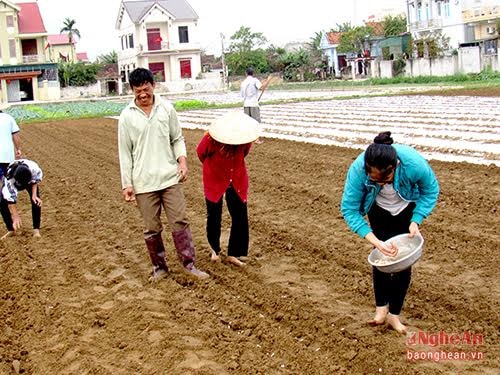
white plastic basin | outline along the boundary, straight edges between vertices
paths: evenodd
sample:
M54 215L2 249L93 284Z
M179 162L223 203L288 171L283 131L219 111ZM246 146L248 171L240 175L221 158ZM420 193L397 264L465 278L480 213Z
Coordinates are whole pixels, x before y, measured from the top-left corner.
M381 271L387 273L392 273L399 272L410 267L421 257L423 249L424 241L423 237L419 235L410 238L408 234L400 234L384 242L388 244L392 243L399 249L398 254L394 257L387 256L383 254L376 248L372 250L368 257L368 262L373 266L374 266Z

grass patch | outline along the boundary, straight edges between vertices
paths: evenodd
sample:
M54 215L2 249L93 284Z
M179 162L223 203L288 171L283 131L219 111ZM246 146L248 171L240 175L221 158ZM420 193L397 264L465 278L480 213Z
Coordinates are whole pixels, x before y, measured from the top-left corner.
M450 76L431 76L409 77L380 78L362 79L353 81L351 80L332 80L308 82L297 82L283 83L269 86L267 90L316 90L339 89L348 89L354 87L368 87L394 85L396 86L412 84L415 85L433 85L437 84L444 85L473 85L478 87L485 86L500 86L500 72L493 71L488 69L476 74L458 74Z

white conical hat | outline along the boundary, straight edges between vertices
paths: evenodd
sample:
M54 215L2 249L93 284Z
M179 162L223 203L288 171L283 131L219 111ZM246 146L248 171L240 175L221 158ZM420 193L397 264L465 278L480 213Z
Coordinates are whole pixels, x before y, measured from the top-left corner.
M250 143L256 140L259 136L259 123L242 111L231 111L214 120L208 129L210 136L217 141L225 144L236 145Z

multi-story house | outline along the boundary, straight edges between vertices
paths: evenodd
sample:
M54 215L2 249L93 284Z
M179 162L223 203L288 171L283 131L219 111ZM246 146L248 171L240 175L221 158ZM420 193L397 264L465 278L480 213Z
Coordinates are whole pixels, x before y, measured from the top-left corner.
M500 16L500 0L407 0L407 15L410 32L415 39L419 39L434 32L438 32L450 38L449 45L450 49L456 49L462 44L490 38L496 35L496 21Z
M5 103L10 102L17 102L25 100L41 100L56 99L60 97L60 88L58 77L57 64L50 61L48 52L46 48L48 35L43 22L37 2L23 2L15 3L5 0L0 0L0 101Z
M476 1L468 0L462 11L463 21L467 25L465 42L478 41L482 41L483 53L488 54L498 54L498 43L500 31L497 29L500 18L500 0L494 0L486 1L474 0Z
M116 23L116 28L119 34L120 46L118 54L118 63L122 83L126 83L130 72L137 67L149 68L154 74L156 81L168 83L174 81L186 80L194 78L201 72L201 51L200 46L197 42L197 28L198 16L188 2L184 0L170 0L168 1L122 1Z
M50 60L56 62L62 61L63 62L77 62L77 55L74 41L69 39L69 34L49 34L48 37L48 42L45 47L48 51Z

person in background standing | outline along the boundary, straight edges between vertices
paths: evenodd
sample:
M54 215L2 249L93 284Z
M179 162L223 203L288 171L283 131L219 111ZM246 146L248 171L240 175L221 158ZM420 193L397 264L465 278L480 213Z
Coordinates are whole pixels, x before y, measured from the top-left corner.
M248 176L245 161L251 147L251 143L258 138L258 122L243 113L232 111L215 120L211 125L197 147L197 153L200 160L203 164L203 181L207 212L207 219L206 228L208 241L212 249L211 259L219 262L221 249L220 242L223 199L224 195L229 213L231 217L231 227L226 261L237 266L246 265L241 260L248 255L249 239L249 230L247 204L248 190Z
M247 77L245 79L241 84L240 91L243 101L244 113L256 120L259 123L261 123L261 119L259 103L259 91L264 91L271 79L269 76L262 84L260 80L254 77L254 70L251 68L247 68L246 73ZM263 142L258 138L255 143L259 144Z
M152 72L143 68L138 68L130 73L129 82L135 98L121 113L118 125L118 144L123 198L128 202L136 202L144 221L144 238L153 267L150 281L156 281L167 275L168 270L165 258L165 250L162 237L161 209L165 210L178 256L185 270L192 275L201 278L209 278L208 274L195 268L195 250L186 209L186 205L182 183L187 179L188 171L185 142L175 109L172 105L154 93L155 84Z
M366 240L386 256L397 256L398 249L385 241L399 234L409 233L410 238L420 234L419 227L424 219L430 214L436 205L439 193L439 185L433 170L423 156L410 146L394 144L390 132L383 132L378 135L367 149L357 157L349 169L346 180L341 205L341 211L350 229ZM407 327L402 324L399 317L411 280L411 267L397 273L385 273L372 266L373 283L376 306L375 316L369 323L373 325L380 325L386 322L399 333L406 333ZM369 224L364 220L364 215L368 216Z
M19 159L22 155L20 144L20 136L19 134L20 130L14 118L10 115L3 112L7 107L6 105L0 105L0 180L6 173L8 165L16 159Z

